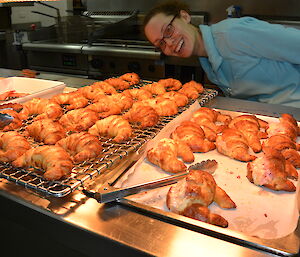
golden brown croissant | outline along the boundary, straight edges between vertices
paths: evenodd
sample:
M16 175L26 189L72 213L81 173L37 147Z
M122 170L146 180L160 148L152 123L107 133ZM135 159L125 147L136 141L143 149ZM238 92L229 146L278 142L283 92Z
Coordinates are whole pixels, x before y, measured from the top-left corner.
M11 123L3 128L2 131L8 131L16 129L21 127L23 123L22 124L22 120L18 112L14 111L16 110L4 109L6 110L0 110L0 113L7 114L13 117L13 119Z
M201 126L206 126L210 128L217 133L219 133L224 130L227 126L231 119L231 117L227 115L223 115L219 112L209 108L205 107L202 107L196 111L192 114L191 120ZM216 122L219 121L225 124L226 125L217 125Z
M156 146L147 151L147 159L152 163L158 166L167 172L176 173L186 170L186 165L176 157L181 157L184 162L194 162L194 156L192 151L189 146L182 142L173 140L174 139L169 139L165 138L160 140Z
M91 85L92 88L97 88L101 89L104 93L109 95L117 93L116 89L108 83L103 81L98 81L100 82L96 82Z
M157 112L159 116L170 116L174 115L178 113L178 107L175 101L165 98L156 98L154 99L150 99L136 102L133 104L133 108L138 108L141 106L149 106L153 108Z
M84 96L84 97L88 99L93 100L99 96L104 95L105 95L105 92L101 89L97 87L89 86L84 86L75 91L75 92L80 94Z
M171 138L175 140L181 141L185 143L190 147L193 152L207 152L212 150L215 149L215 143L211 142L205 138L205 134L201 127L200 127L195 123L191 121L184 121L177 127L171 135Z
M262 138L266 138L267 134L264 132L260 131L260 125L257 117L253 115L241 115L236 117L228 124L229 128L234 128L239 130L243 134L252 150L257 153L258 152L260 152L262 148L260 140Z
M85 132L79 132L81 133L76 133L72 134L69 136L60 140L55 144L65 149L71 156L71 160L72 159L74 163L79 163L99 156L102 152L102 145L98 138Z
M249 146L248 148L248 143L247 141L241 132L235 129L229 128L228 128L223 131L222 135L218 135L216 141L216 145L218 152L227 156L234 159L246 162L254 160L256 158L254 155L250 155L248 152Z
M182 87L178 92L183 94L187 96L187 97L192 99L196 99L200 96L198 95L204 92L204 88L203 88L202 84L198 83L197 82L192 80L192 81L185 83Z
M121 116L117 115L113 115L108 117L101 120L99 120L87 131L91 134L97 136L106 136L114 138L112 140L116 142L121 142L129 139L132 134L132 129L128 121Z
M188 102L188 97L183 94L179 93L175 91L171 91L167 92L157 97L160 98L165 98L175 101L175 102L179 108L180 107L185 106Z
M31 148L30 144L29 143L26 139L25 137L14 131L11 131L7 132L0 132L0 161L3 162L9 162L13 161L23 154L25 152Z
M236 208L236 205L223 189L218 187L212 175L205 171L199 170L190 170L189 174L183 179L179 181L173 186L169 190L167 196L167 206L172 212L187 216L196 219L213 224L224 227L228 226L228 223L220 216L215 214L211 214L207 207L214 201L222 208L228 209L232 208Z
M58 141L66 136L66 132L62 125L50 119L41 119L43 120L39 120L35 121L31 124L26 127L26 132L29 136L33 137L35 141L39 142L43 142L46 144L52 145L56 143Z
M300 154L296 151L298 150L292 149L285 149L281 151L281 152L285 159L291 163L295 168L300 168Z
M137 108L132 108L126 113L122 116L126 119L131 123L137 123L140 128L144 128L148 127L155 126L159 120L159 116L155 110L152 107L148 106L141 106Z
M284 158L280 152L274 149L267 147L263 148L264 156L258 157L255 161L247 163L247 177L249 181L259 186L264 186L273 190L280 191L280 190L292 192L296 190L296 188L292 182L287 179L288 176L293 177L293 172L296 171L291 168L294 167L288 163Z
M123 111L124 111L132 107L133 103L134 102L132 98L122 93L119 93L108 96L97 96L94 100L94 102L101 101L104 99L102 98L108 97L108 99L112 101L116 105Z
M162 79L158 81L158 83L163 85L167 91L179 90L182 86L182 84L179 80L171 78L166 78L168 79Z
M267 131L268 135L271 136L275 135L282 134L289 136L294 142L299 134L299 128L296 121L291 114L282 114L281 118L279 118L279 123L275 123L275 122L269 124Z
M156 82L155 82L151 84L148 84L142 87L142 89L149 91L152 95L160 95L165 93L166 91L164 85L160 84Z
M76 92L64 93L62 93L55 96L50 99L51 101L60 105L68 105L66 108L69 110L75 109L82 108L88 105L88 99L83 96L82 94L78 93L78 91L74 91Z
M112 115L120 114L122 111L121 107L112 100L109 96L103 95L101 98L99 97L97 102L93 103L86 107L87 110L91 110L99 114L99 118L104 118L109 116Z
M12 164L17 167L27 167L31 166L42 169L46 172L42 175L48 180L58 180L69 175L73 167L73 164L69 154L61 147L57 146L49 146L43 145L45 146L41 146L34 148L32 148L24 153L24 154L15 160Z
M140 83L140 78L138 74L132 72L130 73L126 73L120 76L119 78L126 81L131 85L134 85Z
M134 100L144 100L152 98L152 94L148 91L143 89L139 89L135 88L136 89L128 89L122 92L127 96L130 97Z
M64 128L68 131L78 132L87 130L89 128L98 120L98 114L95 112L91 110L85 108L81 108L79 109L71 110L65 114L60 118L59 123L63 125Z
M131 84L127 81L120 78L109 78L104 81L105 82L106 82L113 86L116 90L124 90L129 88Z
M20 113L22 119L27 119L31 115L40 114L34 119L42 119L47 118L52 119L56 119L62 116L63 112L63 111L60 105L56 103L52 102L48 99L37 98L33 98L33 99L23 104L23 108Z

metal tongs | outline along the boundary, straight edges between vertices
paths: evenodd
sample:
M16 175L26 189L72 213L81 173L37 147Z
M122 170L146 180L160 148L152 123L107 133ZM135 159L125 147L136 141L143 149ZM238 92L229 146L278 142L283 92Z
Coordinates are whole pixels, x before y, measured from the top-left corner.
M10 115L5 113L1 113L0 111L0 129L2 129L8 125L12 122L14 118Z
M95 199L101 203L106 203L114 201L118 201L123 198L130 195L136 194L144 190L151 189L173 184L182 179L189 173L189 170L201 169L212 173L216 169L217 163L215 160L206 160L199 163L190 166L187 171L175 174L167 177L136 185L128 187L122 188L116 188L108 184L100 189L99 191L95 192L90 191L83 189L84 194Z

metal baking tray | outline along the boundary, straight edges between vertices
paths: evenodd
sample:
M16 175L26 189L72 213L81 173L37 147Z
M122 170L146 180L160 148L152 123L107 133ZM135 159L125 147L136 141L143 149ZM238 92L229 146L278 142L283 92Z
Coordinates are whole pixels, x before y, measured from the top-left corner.
M194 101L191 100L186 106L179 108L178 115L161 117L157 125L143 130L133 125L133 136L127 141L120 143L114 143L111 139L102 137L100 140L103 146L103 153L100 158L93 160L86 161L73 167L70 177L57 181L48 181L42 176L42 171L32 167L28 169L14 167L8 163L0 163L0 177L4 178L17 184L43 193L57 197L63 197L69 194L85 184L85 183L92 182L98 176L103 174L116 165L125 160L132 153L137 151L151 139L168 123L184 111L187 110ZM217 90L209 89L205 89L203 93L199 96L198 100L201 106L205 104L218 94ZM150 81L142 81L140 85L134 87L139 87L152 82ZM25 128L26 124L17 131L22 134ZM30 143L38 145L33 139ZM30 119L27 124L27 125L31 123Z

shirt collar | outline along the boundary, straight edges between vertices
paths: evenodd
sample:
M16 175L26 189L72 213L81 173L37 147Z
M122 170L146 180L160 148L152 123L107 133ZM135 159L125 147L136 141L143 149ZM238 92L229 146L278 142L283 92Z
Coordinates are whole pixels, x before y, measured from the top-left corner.
M215 73L218 70L223 60L222 56L219 53L215 45L214 39L212 34L211 27L207 25L200 25L199 27L201 31L202 35L202 37L205 49L207 53L209 62L210 62Z

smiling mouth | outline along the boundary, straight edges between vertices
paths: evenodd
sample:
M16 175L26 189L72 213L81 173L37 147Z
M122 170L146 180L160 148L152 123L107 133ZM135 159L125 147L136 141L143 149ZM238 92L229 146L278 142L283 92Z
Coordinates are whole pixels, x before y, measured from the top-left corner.
M175 51L177 53L179 53L181 50L184 44L184 40L182 38L177 45Z

